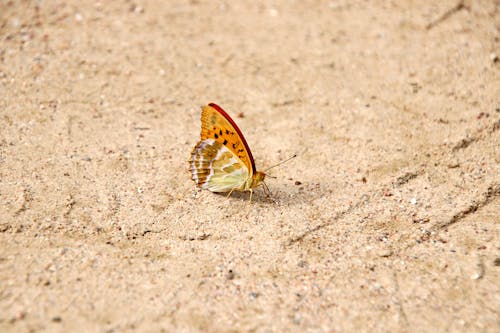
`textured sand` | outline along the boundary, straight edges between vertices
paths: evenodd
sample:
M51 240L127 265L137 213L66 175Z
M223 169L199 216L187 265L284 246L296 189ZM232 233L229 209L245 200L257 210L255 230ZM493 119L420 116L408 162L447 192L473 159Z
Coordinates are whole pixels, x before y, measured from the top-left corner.
M500 325L500 6L497 1L228 1L83 2L69 1L2 1L0 9L0 332L195 332L272 331L321 332L498 332ZM267 183L274 195L271 200L258 188L250 205L247 192L234 194L231 198L195 189L186 169L190 151L199 138L200 105L216 101L237 121L252 149L259 170L297 153L299 157L272 171Z

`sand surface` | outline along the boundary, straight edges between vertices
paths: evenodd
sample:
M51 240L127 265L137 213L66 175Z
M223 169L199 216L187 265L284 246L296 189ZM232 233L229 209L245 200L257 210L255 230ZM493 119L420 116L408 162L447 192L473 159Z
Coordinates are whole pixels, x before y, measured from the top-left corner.
M1 1L0 9L0 332L407 332L499 332L500 319L500 4L496 1L174 1ZM247 193L234 193L231 198L195 189L186 167L191 150L200 137L200 106L215 101L235 118L251 147L259 170L297 153L299 157L270 171L271 198L259 187L250 204Z

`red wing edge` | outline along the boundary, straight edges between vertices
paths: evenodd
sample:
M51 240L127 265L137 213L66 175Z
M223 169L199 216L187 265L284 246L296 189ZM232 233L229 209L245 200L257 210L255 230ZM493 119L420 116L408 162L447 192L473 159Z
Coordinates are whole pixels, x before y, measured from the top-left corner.
M247 143L245 138L240 130L236 124L228 114L220 107L217 104L213 103L209 103L209 107L210 106L217 110L224 118L230 122L230 123L235 129L237 133L242 140L245 148L250 158L252 169L252 174L254 174L257 172L251 150L250 149Z

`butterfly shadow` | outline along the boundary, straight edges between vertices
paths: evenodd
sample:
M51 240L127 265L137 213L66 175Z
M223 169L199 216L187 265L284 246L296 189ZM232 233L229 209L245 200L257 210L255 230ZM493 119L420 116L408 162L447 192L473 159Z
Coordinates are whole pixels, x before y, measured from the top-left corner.
M213 193L220 197L224 197L230 200L237 200L242 202L257 203L275 205L287 205L285 206L300 204L310 201L314 197L322 196L321 194L313 195L314 189L307 187L300 190L289 186L281 185L276 185L265 191L264 187L259 187L253 190L253 194L250 202L250 191L233 191L229 197L229 192Z
M292 183L281 183L277 182L270 185L271 194L271 198L270 200L276 204L287 206L291 206L302 205L313 202L316 199L324 197L328 192L324 188L320 188L320 183L300 183L296 184ZM262 194L262 196L268 196L267 192L266 194Z
M238 200L244 202L254 203L271 204L276 203L272 196L268 195L270 194L259 189L254 189L253 194L249 191L233 191L229 196L229 192L213 193L220 197L225 197L230 200Z

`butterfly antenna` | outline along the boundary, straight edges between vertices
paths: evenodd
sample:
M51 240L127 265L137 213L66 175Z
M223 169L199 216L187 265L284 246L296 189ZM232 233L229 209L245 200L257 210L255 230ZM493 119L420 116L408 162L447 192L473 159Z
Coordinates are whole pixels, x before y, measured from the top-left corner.
M271 169L285 163L294 158L297 157L297 154L294 154L294 155L290 157L285 160L278 163L264 170L264 172L266 172Z

